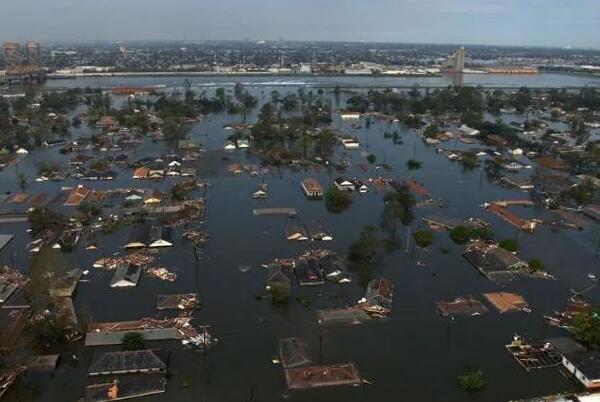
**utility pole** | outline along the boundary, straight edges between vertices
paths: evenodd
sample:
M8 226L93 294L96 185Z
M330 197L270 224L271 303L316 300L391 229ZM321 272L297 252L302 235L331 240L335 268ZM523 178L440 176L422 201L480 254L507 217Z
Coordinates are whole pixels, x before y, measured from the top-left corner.
M319 363L322 364L323 360L323 335L322 326L323 325L319 324Z

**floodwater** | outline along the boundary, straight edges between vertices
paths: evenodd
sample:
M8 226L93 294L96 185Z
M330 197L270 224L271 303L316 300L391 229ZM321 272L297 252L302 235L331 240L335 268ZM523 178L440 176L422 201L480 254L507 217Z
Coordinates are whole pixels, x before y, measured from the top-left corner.
M51 87L101 87L159 85L174 86L181 85L186 79L194 86L207 88L220 86L225 87L234 86L238 81L246 86L265 87L295 87L299 86L316 87L332 87L339 86L344 88L407 87L417 86L424 87L445 87L451 85L480 85L486 87L511 88L519 88L525 86L532 88L556 88L569 87L600 86L600 79L594 77L543 73L533 75L463 74L465 75L447 74L437 77L400 77L346 76L275 76L271 75L257 76L191 76L161 77L90 77L74 79L59 79L47 81L46 86Z
M439 233L430 249L408 252L398 250L384 256L375 274L392 279L396 289L391 318L358 325L327 328L322 335L322 349L319 355L319 332L314 309L353 305L364 293L357 283L306 288L292 287L292 303L284 314L272 309L268 300L256 301L254 296L263 292L266 274L260 264L276 258L302 254L307 244L286 242L283 230L289 218L252 215L253 207L295 207L301 220L319 219L334 233L334 240L322 245L344 255L350 243L356 240L363 225L378 225L383 204L381 193L353 194L353 206L341 214L328 214L323 202L306 200L298 185L304 177L315 177L323 184L328 184L340 174L333 171L296 171L272 169L266 177L270 198L256 201L250 196L262 178L228 175L226 165L235 161L257 162L245 151L223 152L222 145L229 132L223 126L240 120L239 116L215 115L194 126L190 137L202 140L208 152L198 163L199 178L213 183L206 193L207 205L205 228L210 236L202 259L195 262L193 246L177 237L174 248L160 251L159 263L177 272L179 278L173 283L143 276L135 289L120 290L108 288L111 272L92 268L92 261L120 250L128 234L127 229L101 238L98 251L86 251L81 246L66 256L72 266L90 270L89 282L80 284L75 299L76 309L90 315L95 322L129 320L155 315L156 294L198 292L204 305L195 314L194 324L208 324L222 342L205 354L185 350L176 342L158 342L149 346L169 349L172 375L165 394L147 397L143 401L301 401L322 402L345 401L500 401L575 390L576 386L555 369L526 373L503 348L515 333L536 339L564 335L563 331L545 326L542 316L562 307L572 289L583 289L591 284L586 274L598 271L598 226L594 224L581 231L555 230L542 226L534 235L520 234L519 241L523 259L540 258L557 280L528 279L501 285L488 281L461 257L461 247L453 244L446 233ZM523 198L526 194L492 185L481 170L466 171L428 147L410 130L400 125L378 123L356 130L336 116L332 125L358 137L361 151L336 150L335 161L343 156L353 161L345 176L365 178L381 175L402 179L407 176L406 161L413 158L423 162L423 169L410 173L435 195L447 201L448 209L424 208L414 210L417 216L412 230L420 226L420 218L427 214L466 218L477 216L490 221L498 239L517 236L515 228L479 207L489 200ZM277 338L299 336L309 343L316 361L331 363L355 362L360 374L372 384L358 388L335 388L287 393L282 368L270 361L276 353ZM111 348L84 348L77 344L72 351L77 360L67 359L53 377L27 376L6 394L5 401L75 401L83 395L88 363L94 354ZM512 291L524 295L533 312L501 315L492 309L487 315L449 320L436 314L434 302L468 294L481 298L483 291ZM68 86L181 84L181 79L109 79L101 80L50 81L48 85ZM132 182L131 171L121 170L114 182L85 182L86 187L103 188L146 186L168 190L175 180L156 182ZM469 366L484 370L488 383L484 391L470 395L461 390L455 381ZM13 250L18 267L27 272L31 258L21 251L28 240L25 224L0 226L0 232L16 234ZM57 149L36 150L18 164L18 170L33 179L37 162L48 159L64 160ZM258 84L248 87L263 102L269 99L271 89L296 92L298 85L263 85L259 79L239 78ZM394 168L390 171L360 171L368 142L368 152ZM5 191L18 191L14 165L0 173L0 187ZM131 159L164 153L164 145L148 142L131 154ZM50 192L78 182L71 180L61 183L29 183L28 192ZM399 130L404 144L398 146L383 137L385 130ZM513 81L517 87L526 77L502 77L502 85ZM317 78L311 84L337 84L336 79ZM297 296L304 296L312 302L308 308L293 300ZM526 215L545 215L546 210L521 210ZM74 131L74 137L89 134L87 127ZM552 77L531 78L548 86ZM199 86L207 79L191 78L192 85ZM598 302L600 292L591 291L588 296ZM569 82L574 77L552 76ZM417 259L427 266L416 266Z

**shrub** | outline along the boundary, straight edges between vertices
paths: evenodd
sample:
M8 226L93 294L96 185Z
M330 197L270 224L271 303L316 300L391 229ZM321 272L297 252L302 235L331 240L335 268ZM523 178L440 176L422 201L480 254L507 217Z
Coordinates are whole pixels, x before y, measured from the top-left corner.
M409 170L417 170L422 168L422 162L412 159L411 159L407 161L407 166Z
M450 238L457 244L461 245L466 243L470 240L471 236L471 231L468 227L464 226L457 226L450 231Z
M433 232L425 230L423 230L415 232L413 236L415 240L415 243L420 247L427 247L432 244L435 238L435 236Z
M516 252L518 249L518 242L514 239L508 239L501 241L499 244L500 247L508 251L512 252Z
M271 305L275 308L280 309L284 309L288 306L290 299L290 295L289 288L284 285L276 284L272 285L270 290L271 294Z
M330 187L325 194L325 204L328 211L334 213L340 213L349 208L352 203L352 199L350 193L345 191L342 191L334 187Z
M478 391L482 389L486 386L485 374L482 370L470 369L469 372L462 376L459 376L458 379L459 384L462 389L468 392L473 392Z
M528 261L529 269L533 272L541 272L545 271L545 265L541 260L537 259L532 259Z

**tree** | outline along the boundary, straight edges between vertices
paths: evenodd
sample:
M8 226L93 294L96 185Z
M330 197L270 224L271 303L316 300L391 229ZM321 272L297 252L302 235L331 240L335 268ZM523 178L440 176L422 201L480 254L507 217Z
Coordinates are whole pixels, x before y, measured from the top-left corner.
M541 260L537 259L532 259L528 261L528 263L529 269L533 272L541 272L545 271L545 265Z
M65 218L61 215L48 208L34 208L28 215L28 221L30 225L32 237L46 230L58 231L63 229L66 223Z
M435 238L435 234L433 232L425 230L416 231L413 235L416 244L420 247L426 247L430 246L433 242Z
M179 182L181 183L176 183L171 189L171 195L174 200L179 201L183 201L187 199L189 197L191 190L190 186L186 184L188 183L183 182Z
M471 229L465 226L459 225L452 229L449 233L450 237L456 244L461 245L467 243L471 238Z
M459 376L457 380L459 384L462 389L468 392L474 392L483 389L486 385L485 373L481 370L475 369L470 369L465 375Z
M435 123L430 123L426 128L424 132L424 136L427 138L435 138L440 132L439 126Z
M325 193L325 204L328 211L334 213L340 213L344 211L349 208L352 203L352 198L349 192L340 190L332 186Z
M588 178L583 181L577 185L572 187L569 192L571 198L581 205L585 205L589 203L593 199L595 192L595 188L594 184L592 180Z
M290 292L288 287L284 285L280 284L273 284L270 289L271 295L271 305L275 308L280 309L284 309L288 306L290 299Z
M422 168L422 162L412 159L411 159L407 161L407 166L409 170L417 170Z
M121 340L122 344L122 349L126 351L130 351L141 350L145 348L144 337L142 333L136 332L129 332L124 335Z
M575 314L574 314L569 324L569 327L575 338L586 346L591 349L600 349L600 306L595 306L588 310Z
M390 233L393 241L396 241L396 233L398 224L408 227L414 219L414 215L412 209L416 203L414 197L410 192L406 185L397 186L393 191L387 193L384 198L384 208L382 214L382 227Z
M499 243L499 246L504 249L511 252L515 252L518 251L519 246L517 240L513 239L505 239Z
M176 144L180 140L184 140L187 136L187 131L185 127L181 124L174 120L170 119L165 121L162 128L164 139L168 142L172 144Z
M373 154L369 154L366 158L368 163L370 164L374 164L376 161L376 156Z
M88 224L92 218L100 216L102 212L102 205L98 202L85 200L77 208L77 210L80 215L80 221L84 224Z
M461 157L460 161L463 167L468 170L473 169L478 166L479 163L477 157L475 153L471 151L467 151L469 152L464 152Z
M360 286L366 287L368 283L372 278L372 273L375 268L375 261L378 255L380 249L381 243L380 239L376 235L376 228L373 226L365 226L361 232L359 239L350 245L348 252L348 258L350 262L349 269L358 274Z

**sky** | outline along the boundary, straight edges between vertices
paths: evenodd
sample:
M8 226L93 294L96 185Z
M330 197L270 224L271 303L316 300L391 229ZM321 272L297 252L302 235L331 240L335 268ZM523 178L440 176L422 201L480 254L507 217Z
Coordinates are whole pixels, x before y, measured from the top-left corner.
M2 0L0 20L0 40L37 40L41 42L83 40L229 40L252 39L275 40L344 41L418 43L483 44L492 45L580 47L600 48L600 0Z

